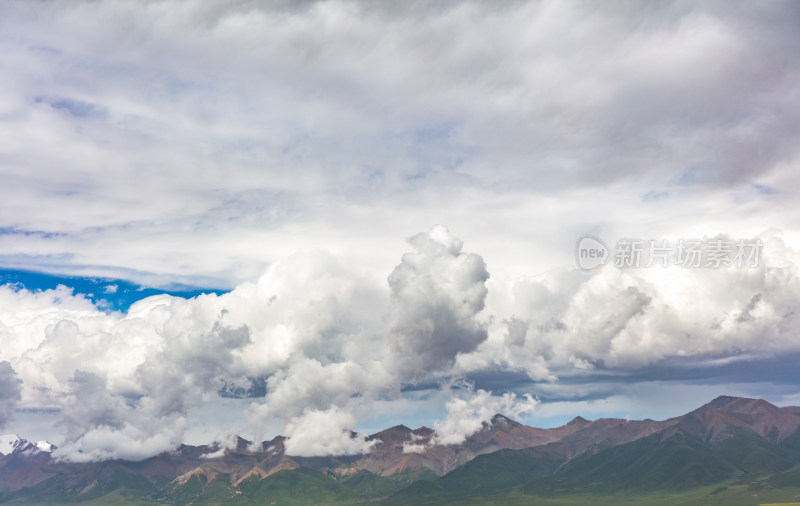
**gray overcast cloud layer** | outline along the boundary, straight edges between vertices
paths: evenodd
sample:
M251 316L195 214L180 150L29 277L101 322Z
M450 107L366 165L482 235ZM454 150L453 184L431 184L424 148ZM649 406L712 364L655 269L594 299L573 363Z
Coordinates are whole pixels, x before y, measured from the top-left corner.
M234 290L189 301L162 296L142 301L127 314L106 314L64 289L40 294L0 287L0 426L21 409L57 409L65 432L62 453L69 458L140 457L168 448L184 438L189 412L218 401L222 386L247 388L251 378L266 378L268 395L247 403L242 419L253 435L274 413L298 454L362 451L366 442L346 436L364 418L409 401L407 385L444 382L439 397L443 441L457 441L466 429L453 420L479 420L490 407L522 414L556 410L522 395L531 392L544 398L605 399L610 409L629 409L635 397L663 382L662 365L707 372L741 360L743 383L762 381L765 394L792 401L768 376L746 377L747 364L800 350L795 330L799 297L800 194L800 5L796 2L440 2L40 2L6 1L0 12L0 267L121 278L156 287L182 283ZM761 237L765 244L763 264L753 270L603 269L587 274L573 267L575 240L589 232L612 243L619 238ZM523 373L540 383L501 395L467 387L455 377L486 374ZM632 377L609 387L578 381L599 373Z

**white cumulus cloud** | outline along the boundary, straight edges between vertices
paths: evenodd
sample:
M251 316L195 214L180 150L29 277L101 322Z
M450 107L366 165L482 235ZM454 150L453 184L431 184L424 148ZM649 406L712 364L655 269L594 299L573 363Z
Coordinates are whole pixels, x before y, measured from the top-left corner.
M475 390L473 385L461 383L455 385L456 393L445 405L447 416L444 421L438 421L434 424L435 434L430 444L450 445L462 443L470 436L490 424L492 417L496 414L503 414L512 418L516 418L533 412L540 402L528 394L519 397L513 393L505 393L501 395L493 395L491 391L479 389ZM451 388L451 384L444 387Z

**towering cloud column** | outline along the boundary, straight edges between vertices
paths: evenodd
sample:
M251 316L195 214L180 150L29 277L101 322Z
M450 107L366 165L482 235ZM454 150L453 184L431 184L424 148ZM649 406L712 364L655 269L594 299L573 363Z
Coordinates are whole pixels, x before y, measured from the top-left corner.
M7 422L12 419L15 406L21 396L20 389L21 380L18 379L14 370L8 361L0 361L0 429L3 429Z
M489 276L485 263L479 255L462 252L463 243L443 226L436 226L426 233L418 234L407 240L416 251L403 255L401 264L396 267L388 278L391 290L392 320L390 332L391 366L403 381L414 381L434 372L448 369L453 363L457 354L473 351L487 336L486 330L473 319L484 307L487 290L485 283Z

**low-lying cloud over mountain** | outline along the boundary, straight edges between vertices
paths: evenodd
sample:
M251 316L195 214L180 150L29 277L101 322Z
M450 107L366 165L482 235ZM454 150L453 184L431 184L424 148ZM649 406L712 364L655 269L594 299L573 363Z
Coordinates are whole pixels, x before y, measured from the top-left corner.
M473 351L486 337L485 327L473 318L483 308L488 274L480 256L462 251L461 242L442 226L409 239L415 251L405 255L389 279L390 294L369 282L353 265L324 252L299 253L274 267L256 283L244 284L224 296L204 295L191 300L159 295L134 304L126 314L104 313L65 288L35 293L8 286L2 288L5 338L14 345L2 352L11 362L4 365L9 400L27 408L58 408L68 432L57 454L68 459L143 458L175 447L182 442L188 410L219 397L219 391L229 385L247 385L252 377L266 377L267 394L249 407L250 430L258 432L265 419L284 420L288 449L298 455L359 453L369 446L365 439L352 439L350 431L357 426L356 413L381 396L397 397L403 384L450 375L458 353ZM514 394L506 394L499 404L486 392L480 391L467 401L477 428L500 406L515 410ZM22 397L12 397L19 389L17 376L21 377Z
M1 288L4 346L1 365L6 420L14 408L57 410L66 433L54 456L70 460L141 459L175 448L184 441L189 411L220 399L221 392L233 385L247 391L254 378L266 378L266 395L248 400L246 432L261 435L268 421L278 422L290 454L310 456L354 454L366 451L372 442L352 433L378 402L402 401L406 387L440 381L446 417L435 425L439 444L459 444L499 411L514 417L534 412L537 402L530 394L479 389L463 378L483 369L526 371L532 380L553 380L572 369L635 371L666 358L712 358L723 361L798 351L794 305L800 299L797 254L775 239L766 241L764 261L758 268L738 271L668 271L673 282L653 282L652 276L666 276L662 271L621 271L612 264L588 274L574 268L534 280L520 280L509 288L505 305L485 306L487 268L479 255L463 251L462 242L441 225L408 239L411 248L388 278L388 289L373 282L345 259L320 251L297 254L272 267L262 278L222 295L202 295L190 300L165 295L150 297L134 304L127 313L104 313L65 288L35 293L10 286Z
M353 455L306 456L292 453L284 436L257 443L235 436L203 446L186 445L140 462L66 463L50 457L52 446L43 441L34 445L16 436L0 436L0 500L27 503L70 503L117 498L174 504L238 504L243 502L322 503L385 502L392 504L463 503L468 498L491 496L496 503L507 493L526 495L568 496L577 493L621 493L626 503L658 490L654 504L674 504L676 492L703 496L706 504L732 504L731 495L790 498L796 493L797 465L800 461L800 407L780 408L764 400L722 396L686 414L661 421L603 418L591 421L579 416L560 427L546 429L527 426L497 413L460 441L443 444L444 433L427 427L412 429L401 424L367 436L368 447ZM351 433L356 445L361 438ZM291 497L281 496L288 488Z

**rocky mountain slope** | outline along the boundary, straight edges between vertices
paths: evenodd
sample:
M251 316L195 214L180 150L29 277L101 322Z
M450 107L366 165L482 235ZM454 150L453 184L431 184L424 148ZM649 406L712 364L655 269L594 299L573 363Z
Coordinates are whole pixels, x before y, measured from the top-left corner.
M578 417L562 427L546 429L528 427L499 414L459 445L435 445L435 431L424 426L413 430L401 424L369 436L375 443L368 454L351 456L305 457L286 455L283 436L258 444L239 438L228 448L219 445L189 446L139 462L113 461L77 464L57 461L47 450L15 436L0 440L0 501L75 503L114 494L176 503L202 502L222 503L267 493L288 498L297 497L292 488L303 482L332 501L372 500L394 495L412 502L477 490L557 490L561 487L591 490L591 486L610 487L615 483L630 487L641 482L649 487L702 485L750 473L783 473L800 463L800 408L779 408L763 400L720 397L688 414L662 421L613 419L588 420Z

